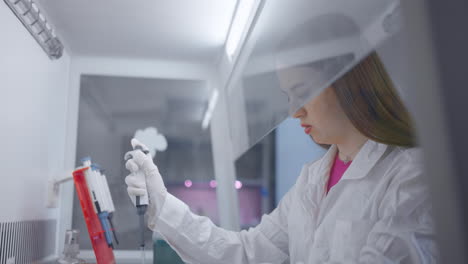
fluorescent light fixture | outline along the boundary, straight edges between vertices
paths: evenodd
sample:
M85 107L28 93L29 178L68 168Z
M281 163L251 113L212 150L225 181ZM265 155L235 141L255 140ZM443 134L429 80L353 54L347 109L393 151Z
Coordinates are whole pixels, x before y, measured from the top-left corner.
M218 99L219 93L217 89L214 89L211 97L206 111L203 118L202 124L202 128L203 130L207 129L208 126L212 117L212 115Z
M239 0L239 2L233 19L225 47L227 55L231 60L235 53L241 41L242 36L249 20L251 14L255 5L256 0Z
M50 25L46 19L40 11L36 3L31 0L3 0L7 5L26 28L29 32L43 49L49 57L51 59L58 59L62 56L63 50L63 46L59 39L57 38Z

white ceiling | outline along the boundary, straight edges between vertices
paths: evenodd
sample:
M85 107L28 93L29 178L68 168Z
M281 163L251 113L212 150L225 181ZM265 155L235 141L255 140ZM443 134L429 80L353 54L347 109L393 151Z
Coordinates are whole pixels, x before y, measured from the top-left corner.
M236 0L202 0L192 1L172 0L168 1L158 0L135 1L121 0L64 0L60 1L42 0L37 0L51 23L72 53L79 55L171 60L211 64L216 62L222 50L236 4Z

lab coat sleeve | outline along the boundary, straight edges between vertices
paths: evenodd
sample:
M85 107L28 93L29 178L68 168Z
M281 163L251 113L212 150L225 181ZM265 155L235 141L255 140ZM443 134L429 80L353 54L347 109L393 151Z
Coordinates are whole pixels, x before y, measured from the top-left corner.
M187 205L169 193L154 226L149 226L152 230L157 231L164 238L186 263L201 263L205 264L214 263L218 264L227 263L231 264L244 263L286 263L289 259L288 252L287 215L291 195L289 192L280 203L278 207L271 214L263 216L260 224L254 228L237 232L225 230L214 225L209 218L191 213Z
M422 176L422 168L418 166L399 167L397 174L391 182L385 194L379 207L379 219L372 228L367 238L367 242L360 252L359 263L370 263L374 264L385 263L437 263L437 250L434 231L431 208L431 204L427 187L421 180Z

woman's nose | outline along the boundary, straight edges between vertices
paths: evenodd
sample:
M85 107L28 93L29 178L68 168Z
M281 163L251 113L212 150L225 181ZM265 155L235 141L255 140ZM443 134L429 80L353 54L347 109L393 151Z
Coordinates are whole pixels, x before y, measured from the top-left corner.
M300 118L305 116L306 112L304 108L302 107L300 108L295 112L293 113L292 117L295 118Z

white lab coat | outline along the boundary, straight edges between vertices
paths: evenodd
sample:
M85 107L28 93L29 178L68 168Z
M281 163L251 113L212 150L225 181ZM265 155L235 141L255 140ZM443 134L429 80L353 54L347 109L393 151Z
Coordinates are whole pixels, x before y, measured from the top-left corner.
M231 264L244 263L373 263L436 263L437 256L428 190L422 181L423 173L420 150L389 146L369 140L362 148L339 182L326 195L326 185L330 168L336 153L336 147L332 146L321 160L305 165L296 183L280 202L277 208L268 215L264 215L259 225L246 231L237 232L229 231L217 227L207 218L192 214L184 203L169 193L158 216L154 216L149 227L160 233L186 263L227 263Z

